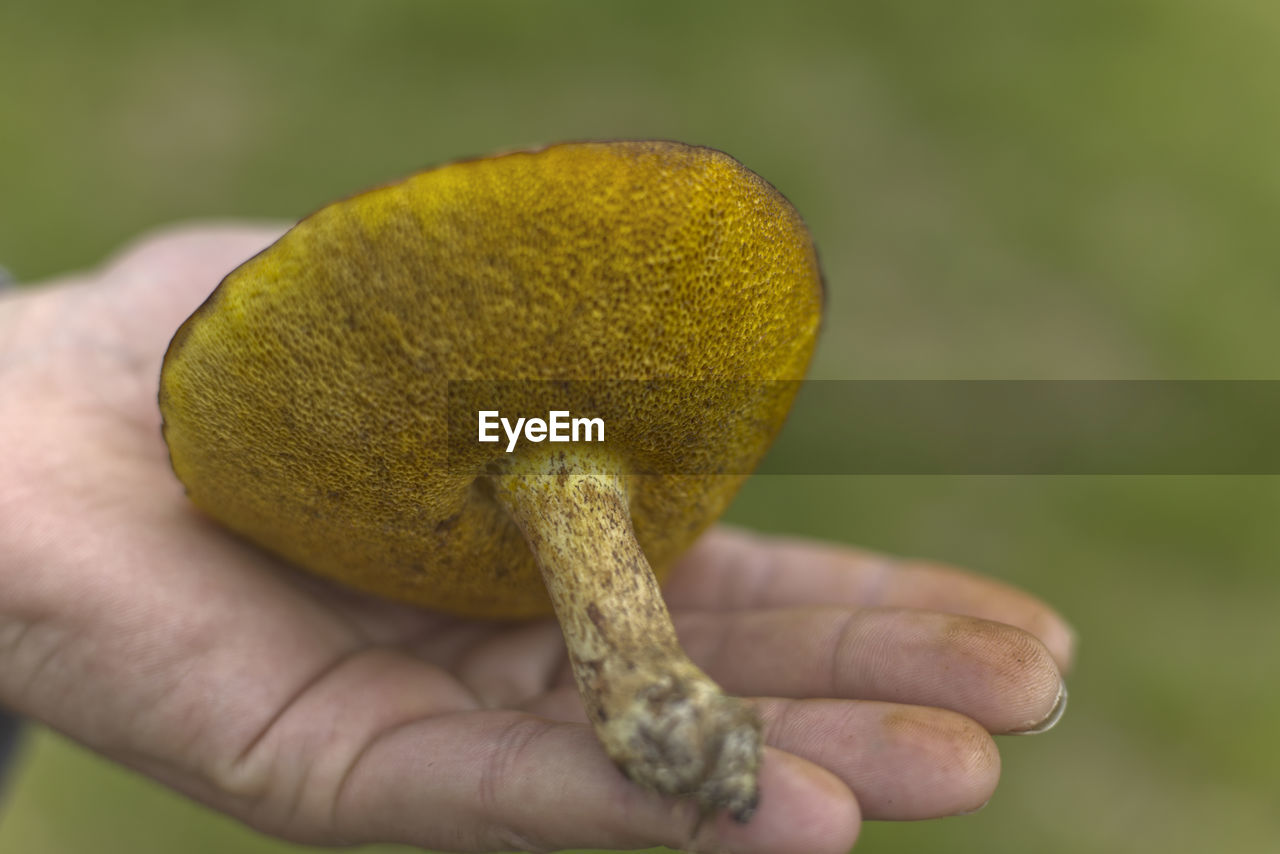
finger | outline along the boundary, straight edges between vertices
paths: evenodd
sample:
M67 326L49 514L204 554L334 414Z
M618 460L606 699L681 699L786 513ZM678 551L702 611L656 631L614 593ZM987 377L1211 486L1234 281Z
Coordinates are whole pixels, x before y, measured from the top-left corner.
M190 279L213 279L213 285L233 268L280 237L288 225L280 222L208 221L167 225L141 235L115 252L102 266L106 274L147 288L145 280L166 277L176 272L184 275L168 280L169 289L200 296L202 285ZM206 294L211 287L204 288Z
M852 790L868 820L918 820L973 812L990 800L1000 776L1000 757L992 737L973 720L945 709L862 701L764 699L756 704L766 725L766 739L770 745L828 768Z
M68 287L91 287L96 291L111 290L95 308L116 311L132 331L143 324L143 333L149 339L154 328L169 327L170 332L198 306L228 272L279 237L286 227L281 223L209 222L166 226L138 237L108 258L98 270L76 271L30 285L27 290Z
M1000 757L994 741L981 725L959 713L938 708L866 701L767 698L754 701L764 723L768 745L829 769L852 791L866 820L914 820L955 815L975 811L990 799L1000 776ZM573 721L586 721L576 691L567 685L539 698L528 706L534 712Z
M728 610L813 604L904 607L955 613L1014 625L1040 638L1063 672L1070 668L1074 645L1074 632L1060 615L1035 597L997 581L951 567L919 560L901 560L873 552L795 539L766 537L722 526L709 532L677 563L663 589L674 608Z
M1054 724L1063 711L1066 689L1046 648L1030 634L1007 624L954 615L904 609L849 609L811 607L754 611L674 613L673 617L682 647L726 692L740 696L871 700L949 709L975 720L992 733L1039 732ZM524 708L566 719L579 719L572 702L544 701ZM571 686L566 672L562 685Z
M140 370L150 376L158 372L165 348L177 327L201 304L228 273L279 237L284 228L275 224L213 223L172 226L138 239L107 262L104 273L106 287L94 290L100 309L111 317L115 339L134 349L134 358L142 363Z
M173 227L138 240L98 270L64 276L28 290L14 340L6 342L28 359L31 396L73 411L78 416L87 411L108 413L155 449L163 447L158 435L159 413L155 404L156 382L164 352L179 324L193 312L232 268L266 246L280 231L279 227L239 224ZM14 321L11 311L0 312L0 331Z
M469 647L445 666L487 707L493 708L518 706L530 698L541 694L560 677L571 683L567 653L559 625L550 619L528 623L512 625Z
M655 845L748 852L846 852L855 840L860 820L856 801L841 782L815 764L769 749L761 772L761 806L749 823L740 826L724 815L698 825L695 805L690 801L659 797L625 780L607 758L587 726L549 721L518 712L494 711L441 716L384 732L362 751L333 799L334 830L344 839L393 841L446 850L557 850L580 847L637 848Z
M973 719L993 733L1033 730L1056 714L1063 688L1057 668L1046 648L1033 635L1006 624L955 615L902 609L807 608L680 614L675 621L681 642L690 657L730 693L747 696L814 697L876 700L951 709Z

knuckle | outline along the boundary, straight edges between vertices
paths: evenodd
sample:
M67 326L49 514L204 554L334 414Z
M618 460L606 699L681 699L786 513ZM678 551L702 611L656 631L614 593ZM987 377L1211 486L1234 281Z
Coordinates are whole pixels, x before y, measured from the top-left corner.
M530 767L534 744L548 732L550 724L537 718L518 716L511 721L492 742L482 759L475 800L480 814L501 819L488 827L489 838L485 844L496 844L504 849L537 852L555 850L542 840L532 835L528 829L512 822L512 818L523 815L523 811L511 807L528 799L521 792L522 785L537 771Z

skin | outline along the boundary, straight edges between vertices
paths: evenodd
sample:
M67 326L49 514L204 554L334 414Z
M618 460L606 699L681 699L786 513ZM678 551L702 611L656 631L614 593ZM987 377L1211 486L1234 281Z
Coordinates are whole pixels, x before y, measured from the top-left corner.
M693 662L730 692L747 697L764 724L760 809L746 826L723 814L699 823L695 804L642 791L620 776L589 729L555 621L503 623L440 616L364 597L292 570L209 521L190 505L169 468L155 404L155 381L169 336L227 270L278 236L279 229L221 226L179 229L142 240L100 269L0 299L0 570L0 702L269 834L319 844L391 841L458 851L667 845L729 851L844 852L854 843L863 818L914 819L968 812L987 802L999 776L999 758L990 734L1032 729L1054 713L1072 650L1072 632L1051 609L1028 595L958 569L807 542L767 539L719 527L703 537L674 569L663 591L680 640Z

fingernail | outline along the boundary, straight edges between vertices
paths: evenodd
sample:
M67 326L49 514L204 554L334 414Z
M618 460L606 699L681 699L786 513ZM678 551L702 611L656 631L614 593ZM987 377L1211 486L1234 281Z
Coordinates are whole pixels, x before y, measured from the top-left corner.
M1029 728L1012 731L1008 734L1019 735L1031 735L1043 733L1053 728L1063 716L1067 705L1068 693L1064 682L1060 682L1059 692L1054 706L1043 720Z

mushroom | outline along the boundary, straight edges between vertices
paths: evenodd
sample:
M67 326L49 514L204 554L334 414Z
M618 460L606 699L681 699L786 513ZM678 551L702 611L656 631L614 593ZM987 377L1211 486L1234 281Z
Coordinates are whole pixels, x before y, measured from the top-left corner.
M177 332L164 359L159 398L172 465L194 504L229 528L297 565L362 590L454 614L488 618L558 617L585 709L607 753L629 779L663 794L694 796L704 811L723 809L745 822L757 805L762 726L748 703L725 695L681 650L658 584L675 557L721 513L778 432L816 344L823 294L815 250L799 214L771 185L719 150L664 141L566 143L453 163L324 207L229 274ZM551 408L601 419L605 442L479 442L475 419L480 409L531 418Z

